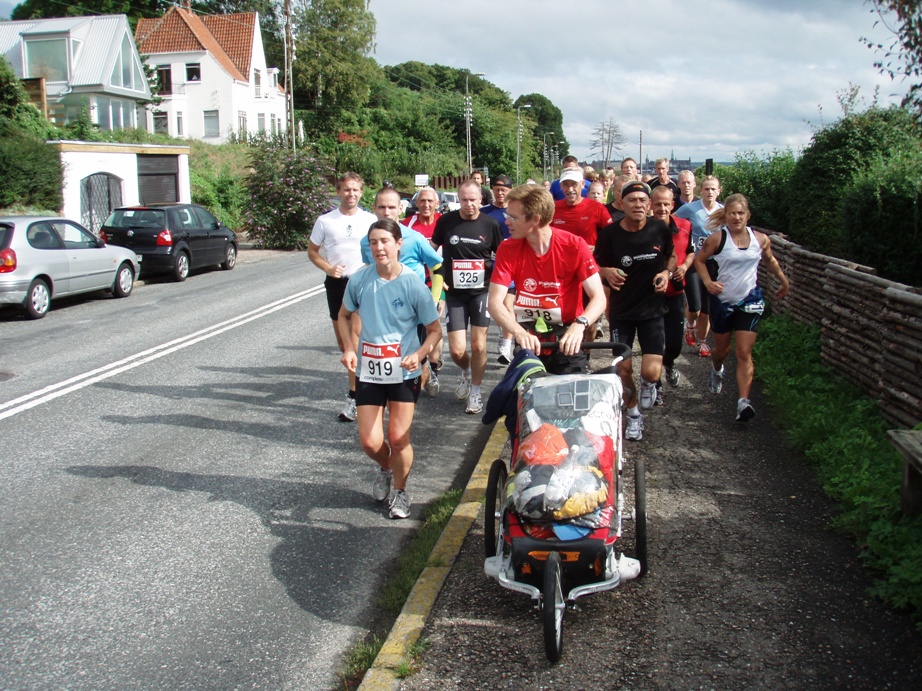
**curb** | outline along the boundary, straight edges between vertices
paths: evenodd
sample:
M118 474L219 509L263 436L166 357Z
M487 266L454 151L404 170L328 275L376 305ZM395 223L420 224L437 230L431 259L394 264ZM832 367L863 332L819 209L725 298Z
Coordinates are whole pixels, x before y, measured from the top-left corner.
M358 691L393 691L399 682L394 669L407 659L411 647L418 641L436 599L459 554L464 541L471 527L479 514L493 460L500 456L508 434L501 418L496 424L456 508L428 559L428 564L418 578L379 653L358 687Z

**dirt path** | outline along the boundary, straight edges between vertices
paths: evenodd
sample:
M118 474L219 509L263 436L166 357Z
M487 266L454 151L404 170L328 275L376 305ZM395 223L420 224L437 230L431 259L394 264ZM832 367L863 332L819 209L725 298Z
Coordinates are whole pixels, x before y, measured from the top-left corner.
M430 643L421 672L400 684L404 690L465 689L918 689L922 683L922 640L906 618L893 614L866 594L869 583L850 541L826 529L833 510L802 457L787 448L756 388L753 401L759 416L746 427L733 422L736 397L732 363L728 363L724 393L716 397L705 390L708 363L688 351L678 362L683 379L678 389L666 389L666 405L647 414L644 441L628 443L628 455L646 460L650 572L645 578L579 601L580 611L566 613L563 658L553 667L544 658L540 619L525 596L504 590L483 575L482 521L475 525L432 613L424 636Z

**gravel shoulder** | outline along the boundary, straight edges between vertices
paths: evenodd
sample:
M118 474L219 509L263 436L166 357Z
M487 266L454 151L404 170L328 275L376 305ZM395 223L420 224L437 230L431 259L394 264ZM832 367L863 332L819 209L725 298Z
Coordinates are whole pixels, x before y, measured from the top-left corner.
M907 617L893 613L866 593L871 581L859 564L856 546L827 528L834 510L804 458L787 447L756 387L752 398L759 416L745 427L734 423L736 392L733 362L728 362L723 393L716 397L706 391L707 362L688 350L677 363L683 379L677 389L666 388L666 404L647 413L644 441L628 442L626 478L634 459L646 461L650 573L613 591L581 598L578 610L566 612L563 658L553 667L544 658L541 621L527 597L503 589L483 574L482 517L476 522L436 602L422 636L430 643L419 672L399 685L404 690L464 689L783 689L917 689L922 675L922 640Z

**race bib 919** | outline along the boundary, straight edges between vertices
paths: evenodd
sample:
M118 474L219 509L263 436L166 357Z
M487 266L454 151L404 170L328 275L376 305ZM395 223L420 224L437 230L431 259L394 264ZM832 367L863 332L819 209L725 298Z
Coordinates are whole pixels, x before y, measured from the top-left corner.
M362 355L359 379L364 382L384 384L402 383L403 379L403 373L400 365L401 359L401 343L389 344L373 344L362 342Z

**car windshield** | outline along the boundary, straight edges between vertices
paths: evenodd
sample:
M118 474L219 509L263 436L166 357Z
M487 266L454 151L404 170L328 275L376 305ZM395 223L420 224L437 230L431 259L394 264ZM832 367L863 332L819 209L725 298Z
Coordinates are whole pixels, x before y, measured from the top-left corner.
M165 211L160 209L120 209L114 211L107 220L105 225L110 227L125 228L164 228L167 224Z
M11 240L12 234L12 226L6 224L0 223L0 248L5 248L9 246Z

